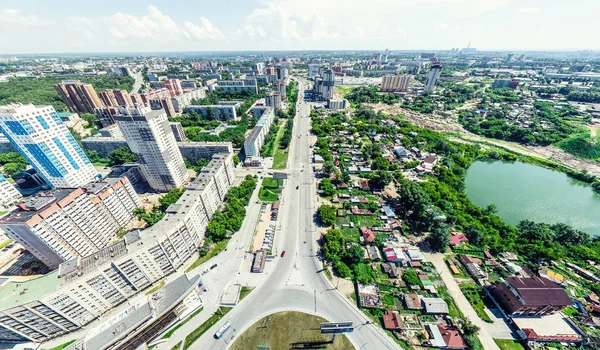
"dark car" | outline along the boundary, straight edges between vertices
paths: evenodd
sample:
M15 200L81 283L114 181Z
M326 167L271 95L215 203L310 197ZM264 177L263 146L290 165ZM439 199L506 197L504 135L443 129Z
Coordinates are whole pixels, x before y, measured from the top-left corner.
M219 265L215 264L210 267L211 270L217 267Z
M296 188L298 191L299 187L299 186L297 186Z
M284 251L282 251L281 256L281 257L285 257L284 256L286 252Z

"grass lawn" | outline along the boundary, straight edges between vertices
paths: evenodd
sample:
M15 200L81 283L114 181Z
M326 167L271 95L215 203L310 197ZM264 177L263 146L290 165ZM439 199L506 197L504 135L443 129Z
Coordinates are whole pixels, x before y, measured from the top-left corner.
M204 256L199 257L185 272L189 272L196 268L213 257L217 255L221 252L227 247L228 239L213 244L208 253Z
M174 332L185 324L192 319L204 309L202 307L197 310L193 312L193 313L170 330L162 337L165 338L170 338L174 333Z
M205 322L198 327L185 338L184 347L182 348L186 349L190 348L193 343L200 337L211 327L228 313L232 308L221 307L221 311L218 311L214 314Z
M149 295L157 291L162 288L165 284L165 282L164 280L162 281L151 289L146 292L145 295Z
M275 180L270 177L265 177L262 182L262 186L259 192L259 200L264 201L272 202L278 200L278 196L281 191L279 188L280 185L283 185L283 180Z
M280 146L280 140L284 134L286 123L287 125L287 118L281 125L276 137L275 145L274 158L272 169L282 170L286 168L287 162L288 157L289 147L282 149Z
M473 307L479 317L484 321L490 323L494 321L490 318L485 311L485 305L481 298L482 294L484 293L479 286L472 284L460 284L459 286L461 290L469 302Z
M77 340L75 339L70 341L69 341L63 344L49 350L61 350L67 347L71 344L75 342Z
M236 350L256 349L258 345L269 346L271 350L290 349L293 344L309 342L314 343L319 342L319 348L326 349L345 350L354 348L348 339L343 335L338 335L334 344L324 344L320 343L330 341L332 337L320 334L319 327L321 322L326 322L328 321L320 317L298 312L280 312L268 316L260 320L239 336L229 349Z
M242 301L254 288L255 287L251 287L243 286L241 288L238 302Z
M109 163L107 162L102 161L98 161L98 162L91 163L95 166L104 167L109 166Z
M171 348L171 350L179 350L181 346L181 342Z
M348 86L343 86L337 85L339 86L335 86L335 90L342 94L342 96L344 96L350 92L354 87Z
M519 343L515 341L511 340L498 339L494 339L495 342L501 350L524 350L524 347Z
M14 242L14 240L10 239L7 240L0 244L0 249L2 249Z

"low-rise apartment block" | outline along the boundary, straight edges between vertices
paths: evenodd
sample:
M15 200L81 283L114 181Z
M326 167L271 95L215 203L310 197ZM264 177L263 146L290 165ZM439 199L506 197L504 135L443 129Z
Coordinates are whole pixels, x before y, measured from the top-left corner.
M127 226L134 219L133 210L141 204L139 197L126 177L107 179L103 181L92 182L80 188L57 189L31 197L18 205L18 209L0 219L0 227L12 238L21 244L37 258L52 269L56 268L63 262L81 256L92 254L107 246L120 228Z
M254 93L258 93L258 88L256 79L252 78L240 80L218 81L218 88L227 91L239 91L248 90Z
M237 109L241 104L240 102L228 101L222 101L215 105L191 105L187 107L187 113L195 113L200 115L204 118L209 118L222 121L238 120Z

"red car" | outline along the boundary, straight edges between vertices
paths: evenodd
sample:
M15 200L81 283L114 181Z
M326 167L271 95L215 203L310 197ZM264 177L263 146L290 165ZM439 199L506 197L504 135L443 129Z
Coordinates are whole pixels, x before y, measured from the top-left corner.
M284 256L286 252L284 251L282 251L281 256L281 257L285 257Z

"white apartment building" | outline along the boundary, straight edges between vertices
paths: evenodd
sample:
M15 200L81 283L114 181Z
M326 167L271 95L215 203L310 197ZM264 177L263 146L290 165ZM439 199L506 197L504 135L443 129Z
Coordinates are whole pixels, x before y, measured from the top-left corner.
M442 70L442 64L438 62L436 62L432 64L424 90L425 91L432 91L434 90L438 80L440 78Z
M321 68L321 64L315 63L310 63L312 64L308 64L308 78L311 79L315 78L318 74L319 76L319 69Z
M382 79L380 90L382 92L402 92L407 91L410 79L410 76L406 75L384 75Z
M72 189L57 189L31 197L18 205L19 210L14 211L0 219L0 226L9 236L22 245L36 257L50 268L56 268L63 262L81 256L92 254L107 246L120 228L127 226L134 219L133 210L141 205L140 200L127 178L110 178L103 181L92 182L80 188Z
M18 190L0 173L0 207L5 210L8 209L22 198L22 196Z
M273 108L269 107L262 107L258 108L254 108L253 111L258 111L262 114L259 119L255 126L252 130L250 134L246 139L244 143L245 155L253 157L260 157L260 150L264 144L265 137L269 131L271 125L275 115Z
M69 188L83 186L95 178L100 178L94 167L52 106L40 106L16 104L5 106L0 106L0 130L8 139L16 150L24 156L46 182L50 186L54 188Z
M222 201L221 196L233 183L235 177L233 171L233 153L215 155L212 160L203 170L204 175L195 179L177 202L171 205L163 219L150 228L131 232L123 239L87 256L81 256L63 263L57 271L40 278L24 282L4 282L4 287L0 289L0 342L41 342L77 330L102 316L116 306L126 301L178 269L188 260L196 255L202 243L209 220ZM187 290L187 284L180 282L183 288Z
M189 179L182 155L179 150L166 114L164 110L152 110L140 106L132 108L120 108L121 114L114 117L131 150L135 155L140 168L150 187L156 190L166 192L174 188L181 188Z

